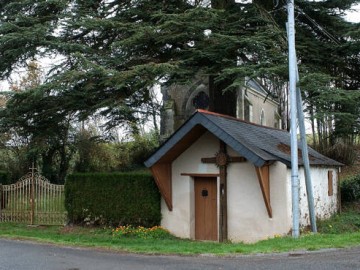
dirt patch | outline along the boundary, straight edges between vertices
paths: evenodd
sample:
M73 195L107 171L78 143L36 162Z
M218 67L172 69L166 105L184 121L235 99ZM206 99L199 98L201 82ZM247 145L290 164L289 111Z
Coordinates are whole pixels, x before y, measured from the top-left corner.
M58 231L62 234L67 234L72 233L78 230L76 226L65 226Z

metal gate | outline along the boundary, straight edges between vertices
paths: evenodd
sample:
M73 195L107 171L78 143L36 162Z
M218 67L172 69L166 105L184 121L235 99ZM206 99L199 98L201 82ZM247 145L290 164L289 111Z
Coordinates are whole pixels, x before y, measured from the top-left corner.
M62 225L66 223L66 214L64 200L65 200L64 191L64 185L58 185L52 184L45 178L37 173L32 171L20 179L17 183L8 185L0 185L0 222L12 222L49 225Z

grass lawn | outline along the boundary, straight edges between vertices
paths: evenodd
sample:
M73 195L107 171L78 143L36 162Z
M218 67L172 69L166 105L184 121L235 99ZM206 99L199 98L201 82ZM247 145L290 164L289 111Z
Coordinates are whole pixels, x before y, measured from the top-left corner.
M318 229L319 233L314 234L307 232L302 233L299 239L294 239L290 236L282 237L278 237L258 242L254 244L232 243L202 242L176 238L166 233L164 239L144 239L140 237L127 237L118 235L114 236L112 228L69 226L29 226L24 224L6 223L0 223L0 238L24 239L53 244L62 245L86 247L93 247L115 251L154 254L169 254L190 255L207 254L224 255L243 254L266 253L283 252L301 250L315 250L327 248L340 248L360 245L360 202L344 205L342 214L336 215L328 220L318 222Z
M289 236L270 239L258 242L254 244L202 242L172 238L166 239L148 239L125 237L116 237L112 235L112 229L108 228L87 228L75 226L29 226L22 224L0 223L0 237L4 238L21 239L25 239L54 244L87 247L93 247L117 251L153 254L172 254L187 255L208 254L223 255L265 253L282 252L300 250L316 250L326 248L339 248L360 245L360 216L358 212L350 210L324 223L319 223L319 230L326 232L314 235L310 233L303 233L299 239L294 239Z

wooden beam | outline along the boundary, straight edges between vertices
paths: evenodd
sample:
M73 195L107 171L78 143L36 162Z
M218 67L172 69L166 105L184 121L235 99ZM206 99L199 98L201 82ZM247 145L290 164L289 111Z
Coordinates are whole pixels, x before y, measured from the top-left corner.
M219 222L219 241L222 242L227 241L228 237L228 232L227 205L227 167L225 166L221 166L220 169L220 208L219 215L220 213Z
M209 163L214 164L219 167L220 189L220 198L219 203L220 201L219 214L219 241L222 242L227 241L228 237L228 227L227 204L227 167L229 163L238 162L247 162L246 158L242 157L232 157L227 154L227 145L220 139L220 148L218 153L213 157L201 158L201 163Z
M242 157L236 157L228 156L227 159L228 157L228 161L229 163L236 162L246 162L247 160L246 158ZM211 157L207 158L201 158L201 162L204 163L216 163L216 157Z
M216 157L211 157L207 158L201 158L201 162L204 163L210 163L215 164L216 162Z
M229 162L245 162L248 160L244 157L235 157L229 156Z
M333 172L334 171L330 170L328 172L328 196L332 196L333 194Z
M263 197L264 201L269 217L272 218L272 210L270 202L270 187L269 170L269 166L266 165L262 167L257 167L255 166L256 171Z
M154 177L156 183L159 189L161 194L164 199L169 211L172 211L173 206L172 205L172 178L171 163L157 163L150 168Z
M199 177L217 177L221 174L209 173L182 173L179 175L184 176Z

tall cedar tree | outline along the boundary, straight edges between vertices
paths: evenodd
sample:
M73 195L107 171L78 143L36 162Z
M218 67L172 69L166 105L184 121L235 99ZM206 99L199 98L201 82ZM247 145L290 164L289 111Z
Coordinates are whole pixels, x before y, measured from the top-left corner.
M62 123L71 114L81 121L90 115L99 114L107 117L109 127L125 122L134 123L136 117L145 115L144 105L152 101L148 90L156 83L186 83L196 74L210 77L211 94L220 99L224 92L231 101L231 91L243 83L244 77L259 78L272 89L282 95L287 80L286 37L285 25L286 17L286 1L258 0L245 4L228 0L198 1L112 0L2 0L0 6L0 76L5 79L17 67L34 58L49 57L55 60L46 80L41 86L13 96L6 109L0 112L1 127L5 129L16 126L29 133L56 132L56 123ZM353 134L356 129L356 120L359 116L356 93L359 86L359 25L345 22L340 16L359 0L331 0L318 2L299 0L296 7L297 17L297 45L304 91L310 114L320 127L326 122L324 138L327 133L342 135ZM235 112L223 111L230 114Z
M286 68L285 55L277 44L281 34L267 19L262 17L257 6L250 4L236 4L232 1L214 1L212 8L201 2L191 4L186 1L65 1L28 0L30 1L6 1L1 3L0 50L1 57L0 72L4 78L10 74L16 66L23 64L30 58L51 57L57 56L62 57L51 70L45 83L28 93L15 95L8 106L8 112L13 109L17 118L17 123L32 131L48 124L48 121L59 122L69 114L74 114L81 120L95 113L99 113L108 117L110 126L126 121L134 121L135 112L142 112L142 106L150 101L149 88L159 81L165 81L169 83L190 81L195 73L211 76L215 96L229 90L242 83L245 76L255 77L265 73L268 68L274 68L273 61L282 64L281 69Z

